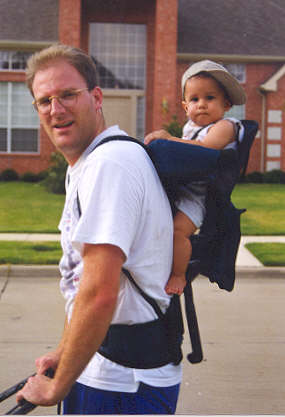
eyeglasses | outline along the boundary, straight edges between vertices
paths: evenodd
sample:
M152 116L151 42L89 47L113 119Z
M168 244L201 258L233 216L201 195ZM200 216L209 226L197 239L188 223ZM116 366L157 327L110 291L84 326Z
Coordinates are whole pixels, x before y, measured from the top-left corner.
M71 108L76 105L77 99L80 94L84 91L90 90L87 88L83 88L81 89L70 90L66 90L62 91L59 95L56 95L48 97L44 97L37 100L34 100L32 104L34 105L35 110L42 114L46 114L50 112L51 108L52 100L55 99L64 107L67 108Z

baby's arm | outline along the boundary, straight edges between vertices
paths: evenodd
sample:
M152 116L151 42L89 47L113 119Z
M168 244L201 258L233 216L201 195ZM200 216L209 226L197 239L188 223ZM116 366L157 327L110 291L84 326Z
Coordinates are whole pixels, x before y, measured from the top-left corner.
M209 130L202 142L198 141L190 141L190 143L202 146L209 148L218 149L216 150L223 149L227 145L235 140L235 132L234 125L231 121L227 120L220 120L213 125Z
M145 137L144 143L148 144L157 139L162 139L175 141L185 143L192 145L204 146L204 147L216 149L222 149L228 144L235 140L235 136L234 127L233 123L228 120L220 120L213 125L209 130L203 141L204 142L193 140L187 140L175 137L171 135L165 130L159 130L152 132Z
M177 138L169 134L166 130L162 129L161 130L157 130L150 133L145 137L144 142L147 145L153 141L154 140L159 139L172 140L176 141L175 140L179 141L179 138Z

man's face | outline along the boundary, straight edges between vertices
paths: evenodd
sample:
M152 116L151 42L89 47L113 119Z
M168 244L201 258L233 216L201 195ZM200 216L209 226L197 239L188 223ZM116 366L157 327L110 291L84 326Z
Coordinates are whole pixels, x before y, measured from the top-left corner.
M56 98L52 99L48 112L41 112L40 106L38 110L40 121L49 137L53 143L64 155L69 163L73 165L92 141L96 135L100 133L100 129L103 130L98 118L102 104L102 95L101 90L97 87L90 91L88 91L86 82L77 70L63 59L51 62L45 67L36 73L32 86L35 100L45 101L52 96L59 96L66 92L71 91L82 90L77 96L71 106L65 106Z

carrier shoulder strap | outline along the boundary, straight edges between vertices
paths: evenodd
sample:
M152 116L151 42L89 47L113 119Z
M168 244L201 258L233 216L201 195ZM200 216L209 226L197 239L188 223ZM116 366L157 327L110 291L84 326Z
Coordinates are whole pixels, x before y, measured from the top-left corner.
M123 268L122 269L123 273L126 275L129 280L141 295L152 307L156 313L159 318L162 319L164 315L156 301L142 290L136 282L129 271L127 269ZM107 137L100 142L93 148L91 152L92 152L99 146L110 141L119 140L130 141L136 143L140 145L148 152L146 147L143 143L136 139L125 135L120 135L116 136L111 136ZM79 214L80 217L82 213L80 201L78 191L77 192L77 203Z
M141 288L136 282L129 271L127 269L123 268L122 269L123 273L126 275L129 280L138 291L143 298L151 305L159 318L161 319L165 316L164 315L161 310L156 301L150 296L144 292Z
M258 124L256 121L252 120L241 120L241 122L244 128L244 134L243 139L240 143L238 140L238 148L237 146L239 156L240 166L241 171L240 178L243 179L245 175L248 163L250 152L251 147L254 141L256 134L258 130Z

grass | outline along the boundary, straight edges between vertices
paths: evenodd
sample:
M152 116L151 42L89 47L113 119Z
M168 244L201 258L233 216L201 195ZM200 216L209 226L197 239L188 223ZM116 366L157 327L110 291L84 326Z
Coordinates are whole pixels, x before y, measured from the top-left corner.
M236 207L241 208L246 208L247 210L241 217L241 229L242 235L285 235L285 218L284 214L285 200L285 186L281 184L238 184L233 193L232 200Z
M64 202L64 195L58 195L47 192L43 186L39 184L20 182L0 182L0 232L37 233L59 233L57 228ZM246 208L247 210L241 217L241 229L243 235L285 235L285 218L284 214L285 198L285 187L281 184L238 184L233 193L232 199L237 208Z
M246 244L246 248L251 251L264 266L285 266L285 243L252 243L254 242Z
M35 233L58 233L58 225L64 203L65 196L53 194L46 191L42 185L22 182L0 182L0 232ZM241 217L241 225L242 235L285 235L285 218L284 214L285 198L285 186L280 184L238 184L233 193L232 199L236 207L248 209ZM0 242L0 264L6 263L19 264L57 264L61 254L59 242L47 242L39 244L18 242ZM285 265L285 252L284 244L272 243L251 243L246 246L265 266L280 265Z
M0 182L0 232L5 233L9 232L26 233L58 233L58 226L64 202L64 195L58 195L47 192L43 186L37 183L13 182Z
M0 264L18 264L41 265L51 265L58 264L62 254L61 248L59 242L30 242L0 241Z

